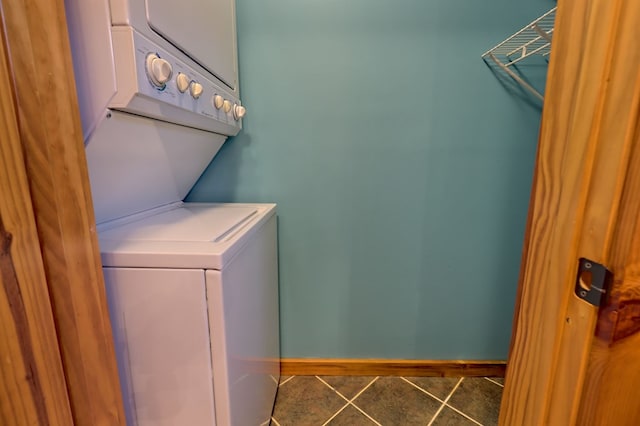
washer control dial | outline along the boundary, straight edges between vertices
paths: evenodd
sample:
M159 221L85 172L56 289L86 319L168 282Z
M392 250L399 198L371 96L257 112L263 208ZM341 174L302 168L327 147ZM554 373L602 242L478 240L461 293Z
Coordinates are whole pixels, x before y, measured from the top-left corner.
M170 79L173 71L170 63L164 59L160 58L157 54L150 53L146 58L146 68L149 78L153 85L159 88L164 88L166 84Z
M241 105L235 104L234 103L233 109L233 113L235 120L239 120L245 116L246 114L246 108Z
M221 109L224 103L224 99L221 95L217 94L213 96L213 104L216 109Z
M200 83L193 81L192 81L189 86L191 96L195 99L197 99L202 95L203 91L203 87Z
M176 77L176 83L178 90L182 93L184 93L189 87L190 83L190 79L186 74L182 73L178 73Z

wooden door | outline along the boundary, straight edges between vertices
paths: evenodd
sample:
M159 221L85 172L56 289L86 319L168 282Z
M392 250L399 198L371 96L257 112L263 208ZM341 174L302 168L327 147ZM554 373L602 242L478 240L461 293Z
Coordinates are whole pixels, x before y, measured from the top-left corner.
M640 164L640 49L636 48L640 37L640 2L633 0L594 0L580 1L560 0L558 7L527 231L507 374L500 416L500 425L612 425L640 425L640 332ZM578 261L581 256L606 265L614 274L609 300L601 310L578 298L575 291Z
M0 90L0 306L0 425L68 425L72 423L72 419L47 285L24 163L12 90ZM0 85L5 88L12 88L4 41L4 32L0 32Z
M0 361L0 425L121 425L125 423L103 281L77 102L63 0L44 1L30 0L0 0L1 53L2 115L0 149L0 235L3 243L0 255Z

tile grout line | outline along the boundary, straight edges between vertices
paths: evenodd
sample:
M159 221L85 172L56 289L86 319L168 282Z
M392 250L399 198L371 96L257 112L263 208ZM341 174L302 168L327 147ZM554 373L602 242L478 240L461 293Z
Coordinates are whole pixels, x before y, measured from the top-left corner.
M504 388L504 385L496 381L495 381L488 377L483 377L487 380L503 388Z
M427 426L432 426L434 422L439 415L442 411L446 405L447 404L442 403L430 421Z
M291 376L284 381L277 384L277 386L278 388L284 384L292 379L293 379L294 376ZM275 425L276 426L281 426L273 416L271 416L271 420ZM275 406L275 402L274 400L274 404Z
M349 405L350 405L355 408L355 409L361 413L375 424L378 426L382 426L380 423L360 408L353 403L349 403Z
M339 415L344 409L350 405L348 401L342 407L328 419L322 424L322 426L326 426L329 422Z
M271 417L271 421L276 425L274 426L281 426L274 417Z
M287 379L277 385L278 388L291 380L296 376L289 376ZM272 415L271 419L275 424L275 426L281 426L273 416ZM275 402L274 400L274 404L275 406Z
M293 379L296 376L291 376L284 381L278 384L280 385L277 386L281 386Z
M327 424L331 420L334 418L348 406L350 405L360 412L365 416L376 424L376 425L381 426L381 424L355 404L353 401L357 398L371 386L379 377L379 376L374 377L368 384L355 395L350 399L347 398L334 388L318 376L314 376L319 380L335 392L340 396L347 401L347 404L343 407L328 420L323 426Z
M350 400L337 390L321 378L319 376L315 376L317 379L332 390L346 401L345 405L341 408L332 416L325 422L324 422L322 426L326 425L332 420L340 414L344 409L350 405L353 406L360 411L366 416L373 421L379 426L382 426L378 422L373 419L368 415L350 402L356 398L370 386L378 377L376 377L359 392Z
M403 380L408 383L422 392L435 399L439 402L443 404L444 404L445 401L427 391L414 383L410 381L404 377L399 377Z
M345 400L347 404L349 403L349 399L330 385L325 381L318 376L313 376L317 379L332 390Z
M338 391L318 376L314 376L319 380L345 400L347 403L322 425L325 425L334 418L348 406L351 405L376 424L376 425L381 426L381 424L379 423L369 415L352 402L357 398L373 384L379 377L377 376L373 379L351 399L346 398L343 394Z
M476 424L476 425L483 426L483 425L476 420L471 417L460 410L451 405L447 404L445 404L446 406L464 417L469 420Z
M444 408L447 406L447 402L462 382L464 378L462 377L461 377L456 384L449 393L445 399L441 401L442 403L437 412L436 412L427 426L432 426L435 421Z
M373 384L379 377L380 376L377 376L373 378L370 383L365 386L364 388L348 401L351 403L357 398Z
M453 395L460 385L464 379L464 377L461 377L460 379L449 393L448 395L443 402L445 405Z
M347 398L334 388L325 381L318 376L314 376L314 377L333 391L339 396L345 400L345 402L343 406L338 410L328 419L322 424L322 426L326 426L329 422L339 415L345 408L349 406L349 402L348 398Z
M465 377L461 377L459 381L454 387L445 400L442 409L445 406L453 410L464 417L476 424L480 426L484 426L483 425L460 410L454 407L448 403L449 401L463 381Z
M376 376L372 381L353 397L348 403L377 425L382 426L380 423L355 404L353 401L357 398L371 386L379 377L380 376Z

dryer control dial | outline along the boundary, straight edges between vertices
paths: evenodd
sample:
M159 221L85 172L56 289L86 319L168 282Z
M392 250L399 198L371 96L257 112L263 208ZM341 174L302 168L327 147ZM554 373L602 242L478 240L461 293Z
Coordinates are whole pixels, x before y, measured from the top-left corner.
M222 108L224 102L224 98L221 95L217 94L213 96L213 104L216 109L218 109Z
M241 105L235 104L234 103L233 109L233 113L235 120L238 120L242 118L246 115L246 108Z
M166 84L170 79L173 71L170 63L164 59L160 58L157 54L150 53L146 58L146 69L150 80L157 88L164 88Z
M199 83L192 81L189 87L191 96L195 99L197 99L202 95L203 91L203 86Z
M178 74L176 78L176 83L178 90L182 93L184 93L189 87L190 83L190 79L186 74L182 73L178 73Z

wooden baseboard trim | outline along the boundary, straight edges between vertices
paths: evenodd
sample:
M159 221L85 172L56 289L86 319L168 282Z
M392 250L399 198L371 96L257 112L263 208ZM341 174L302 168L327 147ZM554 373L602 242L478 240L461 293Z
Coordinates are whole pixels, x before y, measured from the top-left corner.
M428 376L450 377L454 376L477 377L504 377L506 365L505 361L427 360L362 359L318 359L296 358L286 358L281 360L281 374L285 376L300 375L325 375L358 376Z

